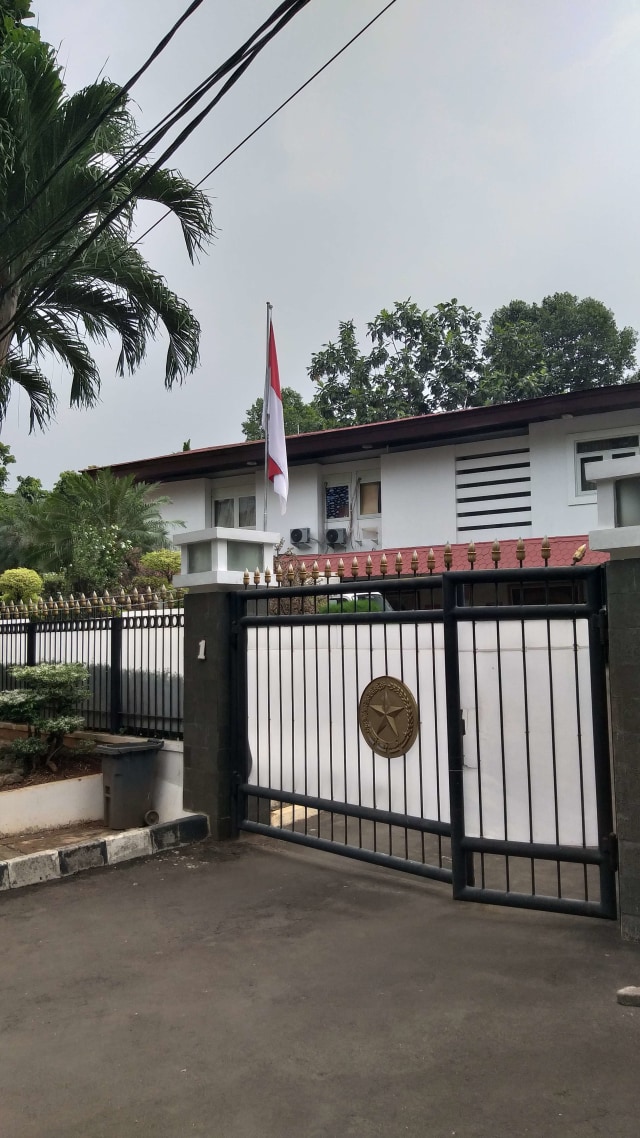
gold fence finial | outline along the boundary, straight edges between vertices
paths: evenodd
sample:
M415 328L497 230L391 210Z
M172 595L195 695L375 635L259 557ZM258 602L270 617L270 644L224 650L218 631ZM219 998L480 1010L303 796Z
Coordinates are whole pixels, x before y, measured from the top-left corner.
M293 563L289 562L287 573L287 579L291 587L294 582L295 576L295 572Z
M247 567L243 574L243 584L245 589L247 589L249 585L250 581L250 575Z
M383 552L380 561L380 573L384 578L387 574L388 568L388 564L387 560L386 553Z
M357 579L359 572L359 568L358 561L356 556L354 556L351 565L351 574L352 578Z
M572 565L574 565L581 561L584 557L586 553L588 544L584 543L576 549L573 555L572 561Z
M427 568L430 575L432 575L435 569L436 565L436 561L434 551L431 547L428 552L427 561Z
M305 562L303 560L299 567L299 573L301 584L304 585L307 579L308 573Z
M495 539L492 545L491 552L491 557L495 567L497 568L501 559L501 548L498 539Z
M411 559L411 569L415 577L418 571L419 563L417 550L414 548Z
M253 578L254 584L256 588L260 585L261 577L261 572L258 566L254 571Z
M345 569L344 562L343 558L341 557L338 562L337 571L338 578L342 582L344 578L345 573Z
M314 560L312 567L312 573L311 573L314 583L317 583L320 575L319 566L317 560Z
M401 575L403 566L403 555L399 550L396 555L395 562L395 570L398 577Z
M326 579L327 583L329 583L332 573L331 562L327 559L325 563L324 575Z
M370 579L373 570L372 559L370 553L367 557L366 562L365 571L368 578Z
M264 576L267 587L271 585L272 576L271 569L267 566L264 572Z
M525 561L526 553L526 548L522 536L518 540L516 548L516 558L518 561L520 569Z
M542 542L541 549L541 555L545 563L546 568L551 555L551 549L549 540L548 536L545 535Z
M283 572L281 563L278 561L276 564L276 581L279 586L283 585L282 584L283 578Z
M474 542L470 542L468 546L467 554L467 558L470 564L470 568L473 569L475 561L477 556Z
M444 547L443 553L443 557L445 569L450 570L452 565L453 557L451 544L448 540Z

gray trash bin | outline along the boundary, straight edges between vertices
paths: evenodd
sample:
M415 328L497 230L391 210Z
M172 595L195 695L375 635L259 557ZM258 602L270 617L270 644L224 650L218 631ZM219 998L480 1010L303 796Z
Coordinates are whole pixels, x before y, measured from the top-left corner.
M151 797L156 756L165 743L160 738L117 745L106 744L97 747L96 751L102 756L102 763L104 794L104 819L106 827L117 830L139 827L159 820L151 808Z

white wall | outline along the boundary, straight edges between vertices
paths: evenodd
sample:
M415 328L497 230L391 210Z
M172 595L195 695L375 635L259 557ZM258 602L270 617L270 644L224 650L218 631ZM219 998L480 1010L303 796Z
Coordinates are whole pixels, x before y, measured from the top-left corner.
M431 819L450 821L443 624L402 626L384 625L318 626L304 641L301 627L261 628L248 630L248 731L252 764L248 783ZM460 623L460 700L467 727L464 737L464 786L466 834L499 839L594 847L598 836L587 620L554 620L548 632L545 621L500 622L499 640L495 622L477 622L475 647L471 625ZM363 690L373 678L382 675L402 676L418 703L421 732L406 756L390 759L374 755L358 729L358 706ZM557 788L557 832L553 789ZM553 681L553 702L550 698L550 669Z
M187 531L204 529L209 525L208 516L210 480L200 478L164 484L158 492L149 494L151 500L159 496L167 496L171 503L160 505L159 509L162 516L168 523L183 522L185 526L171 525L170 529L173 533L183 528Z
M455 506L455 470L454 447L446 446L385 455L381 459L382 483L382 540L385 548L392 549L403 547L430 546L455 541L456 529Z
M530 433L533 516L532 536L586 534L597 525L596 494L590 499L576 500L575 489L574 443L577 437L597 437L600 431L606 434L614 429L627 433L640 433L640 410L616 412L594 416L584 416L531 425Z
M392 454L383 454L380 459L356 460L333 464L313 464L291 467L288 509L282 516L279 500L270 487L268 495L268 529L280 533L287 548L291 528L310 526L315 541L298 553L312 559L332 552L324 542L323 482L329 476L343 472L356 473L379 470L382 483L382 517L370 522L380 530L379 548L388 549L436 545L456 540L455 455L530 446L532 525L521 530L524 537L583 535L596 526L595 498L577 500L575 495L573 443L576 436L594 437L615 430L640 433L640 410L633 412L618 412L531 424L529 434L483 442L420 449ZM172 500L172 505L160 507L164 518L184 520L189 531L208 527L211 488L218 480L195 479L166 485L163 490ZM489 529L462 533L458 539L466 541L521 536L517 522L514 527L494 533ZM258 527L263 525L263 475L257 469L250 477L255 480ZM348 552L375 548L375 543L361 540L350 543Z

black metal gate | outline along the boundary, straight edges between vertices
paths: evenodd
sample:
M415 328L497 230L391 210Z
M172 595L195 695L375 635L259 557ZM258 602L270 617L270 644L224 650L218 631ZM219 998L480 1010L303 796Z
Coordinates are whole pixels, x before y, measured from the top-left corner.
M605 666L603 574L599 566L462 572L273 588L258 587L232 597L237 638L238 745L236 778L238 828L447 882L457 899L614 918L616 914L615 847L612 818ZM407 753L390 759L373 751L360 730L357 707L367 684L384 675L405 683L417 703L420 729Z

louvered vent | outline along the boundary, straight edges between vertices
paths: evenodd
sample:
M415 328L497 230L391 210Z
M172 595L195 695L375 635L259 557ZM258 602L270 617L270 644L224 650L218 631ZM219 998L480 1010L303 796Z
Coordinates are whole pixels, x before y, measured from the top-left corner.
M530 452L528 446L515 449L492 451L480 454L469 454L456 458L456 501L458 533L462 535L482 531L499 531L514 528L520 531L531 526L531 495Z

